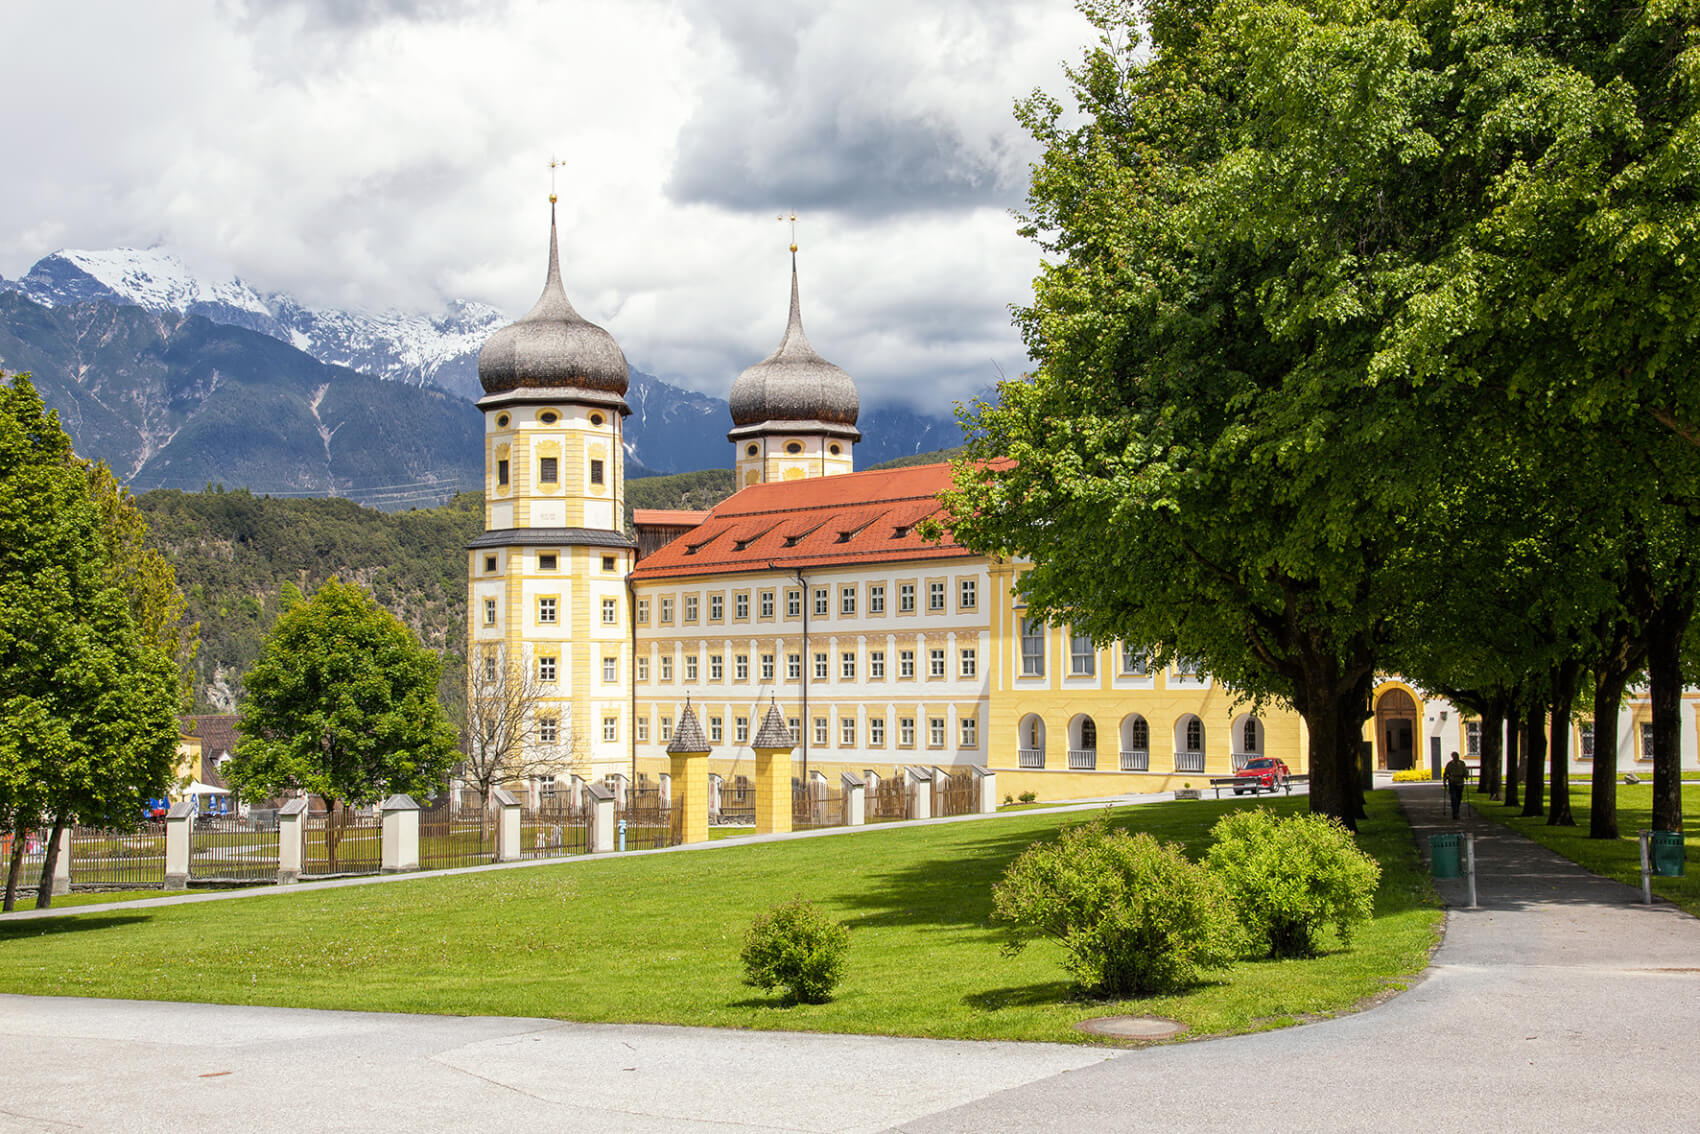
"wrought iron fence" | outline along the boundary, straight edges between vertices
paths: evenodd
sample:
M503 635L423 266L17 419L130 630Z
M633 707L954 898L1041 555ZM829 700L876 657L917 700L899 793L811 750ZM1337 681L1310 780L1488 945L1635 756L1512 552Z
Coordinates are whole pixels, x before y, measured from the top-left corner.
M492 815L477 806L459 811L445 799L440 804L420 810L419 855L421 869L444 869L488 864L496 859L497 822Z
M334 812L307 816L304 829L303 875L363 874L378 873L381 867L382 816L375 811L364 813L348 808L340 808Z
M19 876L21 885L35 886L45 863L46 846L51 831L31 829L26 831L23 837L24 852ZM9 864L15 845L13 832L0 833L0 849L4 854L0 861Z
M132 829L84 827L73 827L70 832L70 877L72 886L163 888L165 868L165 832L161 824L145 824Z
M195 820L192 833L189 873L191 879L199 881L276 881L279 866L279 831L276 819L261 819L232 816L208 816Z
M911 791L902 776L882 777L864 797L864 818L868 823L908 819L911 813Z
M792 790L792 829L815 829L843 825L843 797L842 788L832 788L822 782L808 785L794 784Z
M586 853L589 841L589 827L594 808L586 804L574 805L567 796L543 797L535 806L528 802L522 804L521 817L520 852L523 859L538 859L567 856Z
M711 813L711 823L722 825L734 825L753 826L755 819L755 794L753 785L747 777L739 775L723 781L720 788L720 806L717 813Z
M682 841L682 832L679 827L684 813L663 803L658 790L628 789L623 799L616 797L615 822L618 839L623 837L623 850L654 849L675 845Z
M978 787L974 773L969 770L949 774L942 790L935 790L934 798L935 816L949 816L971 814L978 812Z

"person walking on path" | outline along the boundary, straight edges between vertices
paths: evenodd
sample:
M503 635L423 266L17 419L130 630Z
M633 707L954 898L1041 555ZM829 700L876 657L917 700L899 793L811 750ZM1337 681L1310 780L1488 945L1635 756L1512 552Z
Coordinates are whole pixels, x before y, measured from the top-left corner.
M1443 771L1443 781L1448 792L1451 808L1451 813L1454 820L1459 818L1462 799L1468 776L1468 767L1462 760L1457 751L1452 751L1450 759Z

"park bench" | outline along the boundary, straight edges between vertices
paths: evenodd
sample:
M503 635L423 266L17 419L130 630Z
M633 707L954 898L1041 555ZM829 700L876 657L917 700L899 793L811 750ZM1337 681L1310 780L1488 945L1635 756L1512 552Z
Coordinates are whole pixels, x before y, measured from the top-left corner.
M1237 785L1243 788L1249 785L1246 780L1236 776L1210 777L1208 785L1216 791L1216 798L1220 798L1224 788L1232 788ZM1287 795L1291 794L1292 786L1296 783L1308 783L1309 775L1289 775L1281 786ZM1248 783L1255 795L1264 790L1255 779Z

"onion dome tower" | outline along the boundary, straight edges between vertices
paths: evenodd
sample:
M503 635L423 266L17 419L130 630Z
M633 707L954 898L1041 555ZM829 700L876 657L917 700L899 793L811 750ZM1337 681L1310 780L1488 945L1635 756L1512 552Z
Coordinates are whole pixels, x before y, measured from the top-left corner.
M469 543L469 692L473 699L498 699L517 687L537 690L535 742L560 757L557 779L623 769L628 753L621 736L629 726L629 641L624 580L634 562L635 544L624 532L623 423L629 366L610 333L580 316L564 293L559 263L555 197L552 193L548 261L543 293L528 313L490 336L479 354L478 371L485 395L477 402L485 421L485 532Z
M856 427L859 410L858 392L850 375L818 354L807 340L802 327L795 246L793 242L790 307L787 328L777 350L740 374L731 388L730 405L734 428L727 435L735 447L736 484L740 487L760 483L853 472L852 446L862 437Z

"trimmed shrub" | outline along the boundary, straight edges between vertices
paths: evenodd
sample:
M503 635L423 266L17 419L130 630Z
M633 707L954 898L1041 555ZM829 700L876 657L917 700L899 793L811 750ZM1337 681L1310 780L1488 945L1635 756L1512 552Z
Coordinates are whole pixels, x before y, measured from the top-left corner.
M1036 801L1036 793L1030 790L1021 792L1018 798L1021 803L1030 803Z
M788 1002L823 1003L843 977L849 942L848 928L830 918L813 903L797 898L777 906L755 919L748 929L740 956L745 969L745 983L766 990L784 988Z
M1100 820L1064 829L1057 841L1033 844L1016 859L993 889L995 918L1012 924L1009 952L1018 951L1034 938L1050 938L1062 945L1066 955L1063 966L1085 990L1093 994L1121 996L1172 991L1196 982L1203 972L1229 967L1242 949L1240 930L1227 892L1215 875L1187 859L1178 844L1162 844L1147 832L1131 835Z
M1419 768L1415 767L1394 772L1392 778L1394 782L1427 782L1431 780L1430 769L1423 767Z
M1205 861L1231 892L1237 915L1257 953L1274 957L1309 957L1320 951L1319 932L1330 923L1342 944L1349 944L1354 926L1370 919L1381 866L1355 845L1352 834L1338 820L1318 815L1295 815L1279 821L1266 807L1230 812L1211 829L1215 841Z

